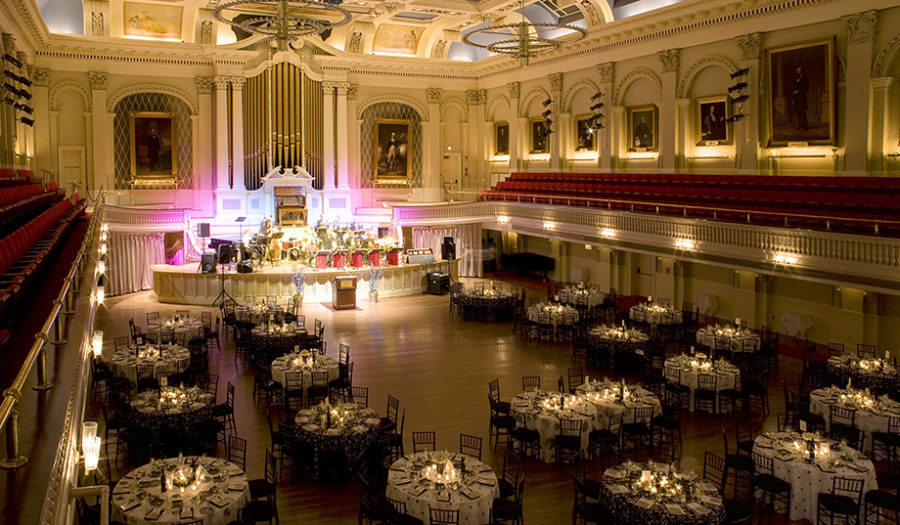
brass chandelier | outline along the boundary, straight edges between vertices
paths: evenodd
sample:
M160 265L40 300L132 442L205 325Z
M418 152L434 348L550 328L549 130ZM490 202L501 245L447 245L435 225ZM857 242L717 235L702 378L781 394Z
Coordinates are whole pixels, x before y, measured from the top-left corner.
M214 10L214 16L219 21L233 26L249 33L260 34L276 41L279 51L286 51L293 40L300 37L324 33L334 28L345 24L351 20L351 14L340 6L342 0L226 0L217 4ZM231 16L226 17L227 10Z

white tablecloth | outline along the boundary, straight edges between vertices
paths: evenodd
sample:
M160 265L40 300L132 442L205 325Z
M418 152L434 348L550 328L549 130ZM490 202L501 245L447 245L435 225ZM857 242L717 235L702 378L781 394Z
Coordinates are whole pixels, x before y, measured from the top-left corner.
M577 323L579 319L579 315L577 309L567 306L549 305L543 303L529 307L527 313L529 321L537 323L540 322L540 316L542 312L549 312L550 316L550 320L554 327L564 323L567 313L573 323Z
M649 305L645 303L633 305L629 311L630 320L640 320L643 316L643 320L651 324L682 324L683 320L682 312L679 310L658 305Z
M109 363L110 368L115 375L128 378L133 383L137 383L137 365L153 364L153 374L155 378L175 374L178 368L187 370L190 360L190 353L187 348L173 345L161 345L160 350L160 357L137 358L135 349L125 349L114 353Z
M559 301L568 304L575 305L582 301L590 307L594 307L603 303L606 297L606 293L596 289L581 289L573 287L566 287L558 290Z
M280 321L284 313L283 307L268 304L258 303L248 305L239 305L235 307L235 315L238 320L248 321L254 324L262 324L274 316L274 319Z
M568 395L564 395L566 410L543 407L543 402L549 400L558 405L561 393L555 392L534 391L519 394L511 400L511 414L521 414L528 429L537 430L540 435L540 460L550 463L555 461L555 441L560 431L560 419L576 419L584 422L584 428L581 436L582 450L587 452L589 443L589 434L592 429L600 428L595 406L584 398Z
M626 389L629 393L629 397L622 402L618 398L618 391L620 384L607 381L592 381L588 384L584 384L576 388L576 395L583 397L593 404L596 408L599 428L608 429L610 417L620 413L624 414L623 423L633 423L636 409L644 407L652 407L652 417L658 416L662 413L660 401L657 396L637 385L626 385Z
M694 407L694 394L695 390L698 386L699 376L702 371L700 368L691 364L696 359L690 356L682 355L665 360L664 367L669 370L680 370L680 384L689 387L689 410L693 411ZM716 366L706 372L717 375L716 391L736 388L739 383L740 377L740 370L735 366L727 362L721 360L716 362Z
M202 321L194 318L186 318L176 322L171 319L164 320L160 323L149 324L148 328L147 337L151 340L157 342L161 342L161 334L163 329L174 329L174 341L178 341L183 337L184 343L188 344L192 339L205 337L204 327Z
M327 371L329 382L339 378L339 365L337 361L330 357L319 355L316 358L316 365L313 369L310 356L309 364L305 365L301 363L295 365L294 361L300 359L298 354L290 353L275 359L271 365L272 379L286 387L285 375L289 372L301 372L301 385L304 390L308 388L312 385L312 377L313 371Z
M801 441L801 435L796 433L767 433L757 437L754 443L753 451L767 457L773 457L773 472L775 476L791 484L790 511L789 519L794 520L806 519L815 524L817 513L817 501L818 493L831 493L834 477L864 479L863 495L869 490L878 489L873 463L867 458L849 449L845 452L859 458L855 462L862 473L847 466L830 467L826 464L824 468L833 468L836 472L826 472L821 469L818 461L810 463L802 460L794 451L793 440ZM828 458L820 463L836 459L841 455L838 451L832 451ZM771 437L786 440L781 444ZM825 440L833 446L834 441ZM806 447L806 443L801 443L801 447Z
M876 409L858 408L853 404L841 404L840 396L848 394L846 389L834 389L826 388L814 390L810 396L810 412L824 417L826 424L826 430L830 431L830 406L836 403L846 408L856 408L854 423L856 427L865 433L863 446L862 450L870 450L872 442L871 436L873 432L888 432L889 417L900 417L900 403L892 401L883 402L882 406Z
M754 352L760 349L760 340L759 335L748 330L738 331L717 329L713 327L706 327L698 330L696 334L696 338L697 342L713 350L716 346L716 339L717 335L722 335L728 338L730 343L730 347L732 351L745 351L744 346L744 341L749 340Z
M426 523L430 522L430 508L459 510L459 524L464 525L481 525L489 522L489 516L494 498L499 497L499 489L496 476L489 466L472 457L460 454L437 452L420 452L400 459L392 464L389 471L386 497L406 503L407 513ZM439 489L429 482L420 482L420 473L425 465L435 462L443 462L448 456L456 465L462 459L465 463L465 480L459 488ZM438 498L446 500L449 492L449 501L439 501Z
M196 490L187 489L184 493L174 488L163 493L160 489L160 466L147 464L130 472L115 486L112 497L112 518L130 525L143 525L149 523L165 524L182 522L181 509L173 506L173 497L180 496L185 507L191 509L187 515L202 517L204 525L224 525L238 518L238 511L250 501L250 494L247 478L238 466L217 458L201 457L198 462L207 471L208 481L202 482ZM156 519L145 518L156 508L163 509L162 514ZM178 458L170 458L163 461L167 468L174 468ZM122 510L137 500L139 505L128 510ZM159 498L161 502L152 503L150 498ZM194 459L189 457L184 462L189 463Z
M159 390L146 390L135 396L131 403L133 409L143 414L163 416L187 413L207 408L215 404L214 396L196 387L164 387Z

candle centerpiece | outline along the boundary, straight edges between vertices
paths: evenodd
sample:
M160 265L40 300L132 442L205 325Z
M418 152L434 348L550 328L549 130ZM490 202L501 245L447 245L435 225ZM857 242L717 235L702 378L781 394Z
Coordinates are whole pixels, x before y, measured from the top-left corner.
M439 457L427 464L421 471L421 477L439 486L455 484L462 482L462 477L461 473L452 462L448 454L444 453L443 458Z

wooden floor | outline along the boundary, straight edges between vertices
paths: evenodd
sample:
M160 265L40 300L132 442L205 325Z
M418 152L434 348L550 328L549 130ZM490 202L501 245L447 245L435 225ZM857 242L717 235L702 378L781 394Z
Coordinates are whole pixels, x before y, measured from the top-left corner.
M354 365L354 385L369 387L370 405L384 415L388 393L400 398L400 410L406 409L406 447L411 449L410 432L417 430L436 430L438 448L457 449L459 432L487 437L489 411L487 398L489 380L499 378L504 400L521 391L521 376L540 374L555 387L555 381L570 365L570 345L519 340L512 334L511 325L458 320L448 317L449 296L421 296L385 299L375 304L363 303L360 311L333 312L319 304L304 304L302 310L310 326L314 318L324 320L329 353L336 357L338 343L349 344ZM282 525L354 524L358 508L358 491L354 482L321 484L286 471L278 487L278 505ZM236 433L249 440L248 473L250 477L263 477L264 452L269 443L264 411L252 402L252 374L247 365L234 357L233 342L229 339L219 359L212 355L211 372L219 374L219 403L223 400L227 380L236 383ZM570 522L573 498L570 466L546 465L530 459L527 466L524 513L527 524L554 524ZM721 425L733 432L732 416L723 417L686 415L683 426L684 438L683 467L701 472L704 450L722 453ZM145 312L174 313L176 306L157 304L151 291L109 299L109 308L102 320L107 338L127 334L127 320L133 316L138 323L145 326ZM782 357L780 371L769 380L772 412L766 421L757 421L768 429L775 427L775 413L783 407L780 372L795 384L801 367L798 361ZM492 451L486 444L484 459L500 471L504 444ZM125 474L122 467L112 473L115 479ZM777 515L772 523L789 523ZM193 315L199 317L200 308L191 308ZM598 371L588 370L589 375L603 375Z

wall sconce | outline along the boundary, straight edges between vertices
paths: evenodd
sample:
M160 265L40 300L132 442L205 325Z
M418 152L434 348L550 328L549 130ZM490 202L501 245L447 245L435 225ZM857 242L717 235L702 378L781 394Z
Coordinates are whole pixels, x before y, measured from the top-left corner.
M796 256L786 253L780 252L773 255L772 259L775 264L779 264L792 265L797 264L798 260Z
M92 350L94 357L98 358L102 355L103 345L103 339L104 335L103 331L95 330L92 337Z
M694 241L690 239L676 239L675 243L675 247L683 250L690 251L694 250L696 245Z
M86 475L98 467L101 444L101 438L97 435L98 431L98 424L94 421L84 421L82 425L82 451L84 459Z
M604 228L600 231L600 235L605 238L610 239L608 238L613 238L617 235L616 234L615 230L608 228Z

